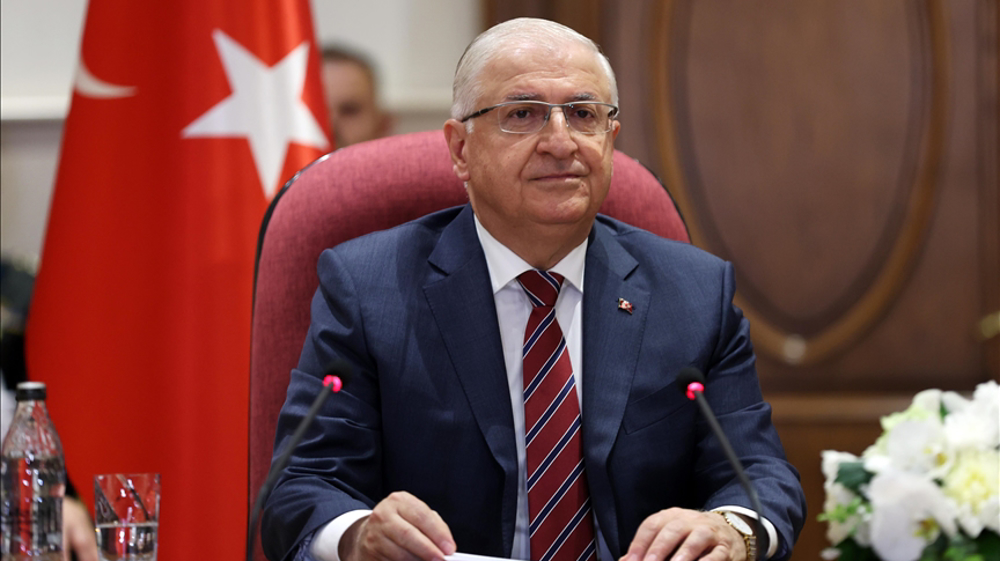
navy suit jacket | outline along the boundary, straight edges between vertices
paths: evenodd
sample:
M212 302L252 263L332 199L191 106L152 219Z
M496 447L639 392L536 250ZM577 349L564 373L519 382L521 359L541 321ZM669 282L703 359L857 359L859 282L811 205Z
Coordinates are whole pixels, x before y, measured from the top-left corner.
M275 451L281 450L321 389L323 371L335 358L349 361L355 373L325 405L276 484L261 519L264 549L272 559L289 558L301 541L336 516L353 509L369 508L393 491L407 490L441 514L462 552L509 557L514 531L518 475L511 407L499 329L488 270L469 205L441 211L392 229L355 239L323 253L318 266L320 285L312 304L312 322L297 369L293 370L277 428ZM680 368L694 366L706 373L706 396L757 488L765 513L780 535L779 559L787 557L803 521L805 505L796 470L787 463L757 381L747 322L731 303L734 290L731 265L689 245L671 241L600 215L588 240L583 297L583 357L582 438L592 503L611 553L617 558L626 551L639 525L650 514L673 506L702 509L750 503L693 402L687 400L674 381ZM618 308L619 297L633 304L632 314Z

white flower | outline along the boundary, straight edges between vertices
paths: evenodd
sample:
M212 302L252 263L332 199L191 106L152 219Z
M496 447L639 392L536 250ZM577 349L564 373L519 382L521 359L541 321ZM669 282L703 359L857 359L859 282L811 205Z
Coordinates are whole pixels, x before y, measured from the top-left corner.
M941 414L941 408L942 392L936 389L930 389L922 391L915 395L911 404L905 411L891 414L886 416L881 419L880 424L885 432L889 432L899 423L905 420L917 420L936 419L940 420Z
M835 548L825 548L820 552L820 556L823 561L833 561L839 558L841 554L840 550Z
M942 394L941 390L925 390L917 394L908 408L904 411L882 417L880 421L884 433L863 454L866 469L875 473L894 467L903 467L896 462L903 461L906 465L905 470L924 474L943 462L933 457L943 449L942 418L941 414Z
M944 494L955 503L958 522L965 533L972 538L977 538L984 528L1000 533L1000 465L1000 453L996 450L979 450L969 449L958 452L954 467L944 478L942 487Z
M957 392L948 391L943 393L941 397L942 406L950 414L960 411L966 407L972 402Z
M1000 535L1000 383L989 381L978 386L970 400L957 393L928 390L918 393L905 411L881 418L883 433L860 457L841 452L823 451L822 466L826 494L824 517L828 522L827 537L835 546L850 538L883 561L917 561L927 547L943 536L951 546L957 540L977 539L986 530ZM828 561L837 557L841 551L833 548L824 551L822 557ZM836 481L843 474L843 483Z
M822 452L822 470L825 476L824 488L825 492L824 512L828 515L832 515L836 511L846 509L852 503L856 501L860 502L861 498L836 480L841 464L859 462L859 457L847 453L828 450ZM842 519L838 516L828 518L827 537L830 542L836 544L851 536L862 546L870 545L867 523L868 515L870 510L865 504L861 504L857 512Z
M901 471L887 470L873 477L867 489L872 506L871 527L871 541L873 549L885 561L913 561L919 558L924 548L935 541L942 530L951 538L956 534L955 517L953 506L934 481L927 477Z
M952 455L946 440L944 429L939 416L934 417L905 419L893 424L892 428L881 436L876 443L864 452L865 468L872 473L880 473L889 469L900 470L916 474L926 474L939 478L949 469Z
M840 520L832 518L828 520L827 537L830 542L836 544L849 537L853 537L860 546L870 546L870 539L868 529L868 521L870 514L870 510L868 506L862 503L858 508L857 512L848 516L844 520ZM846 507L859 497L840 483L832 483L826 489L826 496L824 504L824 512L831 515L838 507Z
M992 410L1000 412L1000 384L993 379L978 385L975 390L973 400L976 402L981 402L989 406Z
M849 453L830 450L826 450L821 453L822 463L822 470L827 484L832 484L835 480L838 474L839 468L842 463L848 463L860 461L858 457Z
M1000 386L993 380L978 386L971 401L953 392L946 392L942 397L942 401L949 412L944 421L947 442L956 449L973 448L982 450L995 449L1000 445Z

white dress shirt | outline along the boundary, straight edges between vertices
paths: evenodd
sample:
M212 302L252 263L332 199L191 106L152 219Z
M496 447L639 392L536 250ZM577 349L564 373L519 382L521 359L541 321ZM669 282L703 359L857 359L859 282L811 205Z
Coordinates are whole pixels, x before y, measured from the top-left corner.
M532 304L516 280L517 276L533 267L497 240L484 228L476 216L475 221L476 230L487 261L496 308L507 374L513 416L519 474L515 529L511 554L512 559L530 559L530 549L528 537L529 519L526 484L526 473L522 360L523 339ZM589 241L585 240L548 271L562 275L565 279L555 306L556 318L564 334L581 406L581 417L587 414L582 408L582 306L586 252ZM340 538L354 522L370 514L371 510L356 510L341 515L319 530L310 546L310 552L317 561L340 561L338 550ZM596 515L594 521L598 546L599 559L609 561L613 560L596 520ZM764 519L771 540L768 555L776 549L776 533L770 523ZM741 514L750 515L750 511L737 507L724 507Z

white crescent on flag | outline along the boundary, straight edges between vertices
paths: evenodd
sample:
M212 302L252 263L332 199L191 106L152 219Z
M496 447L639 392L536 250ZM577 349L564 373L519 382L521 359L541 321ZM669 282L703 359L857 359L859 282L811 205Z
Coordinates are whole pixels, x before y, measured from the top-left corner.
M113 84L100 79L93 75L87 66L85 61L81 59L74 80L74 90L79 94L88 97L100 99L110 99L128 97L136 94L137 88L133 86L126 86Z
M247 138L264 193L270 199L279 187L279 178L290 141L321 150L328 149L329 143L323 130L302 98L308 60L308 41L299 44L273 66L268 66L221 30L215 29L212 35L233 93L214 106L183 129L182 137Z

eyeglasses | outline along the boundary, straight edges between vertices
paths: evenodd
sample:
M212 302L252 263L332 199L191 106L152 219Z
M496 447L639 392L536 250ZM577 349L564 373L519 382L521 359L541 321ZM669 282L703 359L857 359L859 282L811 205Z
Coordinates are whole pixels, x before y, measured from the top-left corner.
M618 107L611 104L599 102L577 102L562 104L554 104L538 101L513 101L502 103L479 110L461 119L462 123L495 110L500 129L505 132L517 134L531 134L540 131L549 120L553 108L558 107L562 110L567 126L574 131L584 134L602 134L610 131L619 111Z

